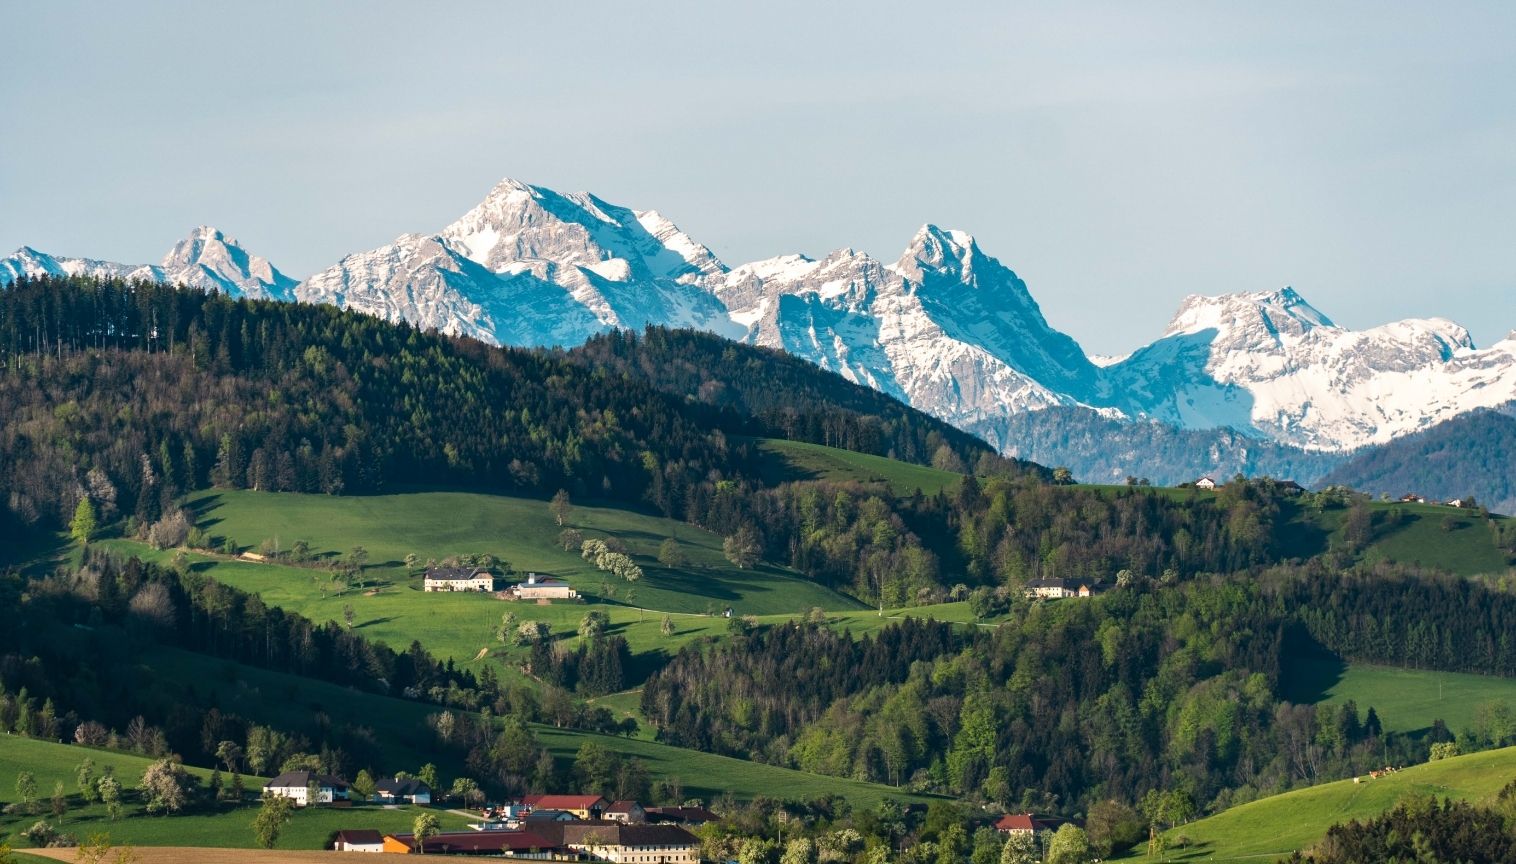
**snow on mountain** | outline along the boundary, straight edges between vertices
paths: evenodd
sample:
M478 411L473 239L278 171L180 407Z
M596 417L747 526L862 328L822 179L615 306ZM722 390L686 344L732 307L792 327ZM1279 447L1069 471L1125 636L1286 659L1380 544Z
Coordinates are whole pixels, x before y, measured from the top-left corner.
M1227 430L1321 453L1337 453L1399 437L1471 410L1516 400L1516 335L1481 351L1457 324L1441 319L1399 321L1359 332L1340 327L1293 290L1186 298L1160 339L1124 357L1088 357L1074 340L1049 325L1024 282L964 232L925 224L892 264L846 248L817 259L794 253L731 268L657 211L628 209L583 192L566 194L506 178L461 218L434 234L407 234L377 249L350 255L298 285L215 229L199 227L155 266L50 256L27 247L0 261L0 285L22 274L93 275L173 281L239 296L322 302L500 344L571 346L605 330L656 324L697 328L785 350L973 431L1012 453L1026 428L1010 419L1050 408L1091 428L1107 421L1156 421L1186 430ZM1169 449L1169 462L1182 467L1184 446L1204 447L1181 435Z
M294 280L281 273L265 259L250 254L233 239L215 228L200 226L174 246L157 265L130 265L92 259L52 256L25 246L0 261L0 284L8 284L23 275L35 277L44 275L134 279L180 284L239 297L282 300L293 299Z
M161 281L161 269L147 265L128 265L92 259L55 256L24 246L0 261L0 285L7 284L23 276L31 277L52 276L86 276L100 278L146 279L152 281Z
M277 270L267 259L249 254L235 239L212 227L200 226L173 247L159 264L163 276L160 280L227 294L234 297L247 297L256 299L292 300L296 281Z
M584 193L563 194L508 179L498 184L482 202L436 235L406 235L379 249L351 256L302 283L295 292L302 301L323 302L502 344L523 345L573 345L612 327L639 329L650 323L702 328L732 336L742 333L718 300L698 285L700 279L726 272L713 254L655 211L632 211Z
M1228 426L1308 449L1343 451L1387 441L1477 408L1494 406L1516 398L1516 344L1505 342L1477 351L1466 329L1443 319L1405 320L1358 332L1338 326L1289 288L1275 292L1186 298L1162 338L1106 369L1106 404L1133 416L1150 417L1191 429Z
M849 248L816 260L794 254L741 266L705 281L729 308L732 319L748 327L747 341L779 348L888 393L951 422L965 424L1010 412L1076 404L1094 382L1094 369L1073 340L1048 326L1021 279L981 251L970 235L924 225L897 262L888 265Z

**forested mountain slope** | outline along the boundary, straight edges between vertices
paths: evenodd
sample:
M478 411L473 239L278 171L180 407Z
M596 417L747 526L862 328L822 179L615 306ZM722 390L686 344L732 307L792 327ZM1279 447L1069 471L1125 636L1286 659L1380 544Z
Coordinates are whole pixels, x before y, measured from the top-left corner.
M1396 496L1412 493L1438 501L1472 497L1492 511L1509 514L1516 513L1516 402L1500 410L1471 412L1422 432L1359 453L1329 473L1322 482L1348 485L1367 492Z

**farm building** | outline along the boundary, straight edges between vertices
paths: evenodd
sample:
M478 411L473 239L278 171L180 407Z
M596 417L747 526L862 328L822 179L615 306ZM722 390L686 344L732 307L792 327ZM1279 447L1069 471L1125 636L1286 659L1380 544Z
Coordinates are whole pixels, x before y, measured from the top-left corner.
M607 807L603 814L603 819L629 824L641 824L648 821L646 811L638 802L631 800L618 800Z
M598 819L611 803L597 795L529 795L522 798L522 804L534 811L553 810L565 811L580 819Z
M421 844L417 843L413 833L386 834L383 839L383 852L395 854L459 855L504 857L540 860L566 860L572 857L551 839L529 831L465 831L441 833L428 838Z
M512 587L511 591L518 599L531 600L573 599L577 597L577 593L567 582L551 577L530 573L526 581Z
M432 794L431 789L417 778L385 778L375 784L374 800L381 803L392 804L405 803L427 805L431 804Z
M379 853L384 851L384 837L376 830L361 829L359 830L342 830L337 833L334 844L335 851L350 852L362 852Z
M1037 579L1027 583L1026 593L1028 597L1051 599L1057 599L1073 597L1091 597L1096 591L1095 587L1090 581L1063 579Z
M994 828L1002 834L1013 835L1021 834L1034 835L1041 832L1053 830L1054 825L1029 813L1021 814L1006 814L1000 817L994 824Z
M338 778L307 771L293 771L283 773L269 781L263 788L264 795L288 798L295 802L296 806L303 807L313 804L332 803L337 800L346 800L349 796L349 785ZM311 796L314 791L315 797L311 801Z
M595 860L620 864L699 864L699 839L681 827L670 825L625 825L615 822L569 823L563 825L565 847L585 853Z
M482 568L433 568L426 571L423 586L426 592L445 592L462 591L489 592L495 589L495 577L489 570Z

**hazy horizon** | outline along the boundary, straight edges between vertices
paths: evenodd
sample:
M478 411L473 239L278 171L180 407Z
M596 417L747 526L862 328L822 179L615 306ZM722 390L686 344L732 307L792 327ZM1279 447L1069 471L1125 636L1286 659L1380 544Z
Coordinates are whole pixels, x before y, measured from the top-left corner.
M1447 317L1468 327L1482 347L1516 327L1516 87L1516 9L1493 4L1431 9L1357 4L1221 9L1207 5L1088 5L1027 10L965 4L947 12L902 4L767 7L760 12L674 4L521 10L490 4L325 6L270 3L239 11L160 1L128 7L84 3L12 4L5 10L15 37L0 62L0 107L12 121L0 172L0 255L25 244L50 253L150 264L197 224L215 224L297 279L407 232L434 232L463 213L504 176L661 212L731 265L796 251L816 257L849 246L892 261L923 221L965 230L1025 280L1050 321L1094 354L1120 354L1157 337L1185 295L1295 288L1337 323L1360 329L1406 317Z

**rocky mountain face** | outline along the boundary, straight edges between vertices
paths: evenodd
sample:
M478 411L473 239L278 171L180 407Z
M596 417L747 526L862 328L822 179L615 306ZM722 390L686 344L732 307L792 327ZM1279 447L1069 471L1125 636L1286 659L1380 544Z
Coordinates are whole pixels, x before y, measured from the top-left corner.
M702 279L723 274L726 268L711 253L655 211L635 211L609 204L587 193L563 194L505 179L480 204L435 235L406 234L382 248L353 255L303 282L295 292L299 300L327 303L496 343L522 346L579 344L595 333L614 328L640 329L648 324L694 327L733 336L742 334L719 301L700 285Z
M1481 351L1462 327L1441 319L1407 320L1357 332L1338 326L1294 291L1188 297L1161 338L1124 358L1092 360L1073 339L1048 324L1024 282L964 232L924 225L893 263L847 248L816 259L796 254L730 267L657 211L628 209L583 192L568 194L505 179L476 207L436 233L402 235L386 246L350 255L298 285L218 231L199 228L154 266L49 256L26 247L0 262L0 283L24 274L89 274L174 281L240 296L323 302L496 343L525 346L578 344L596 332L654 324L697 328L787 351L981 435L1006 452L1072 468L1091 479L1121 480L1128 473L1166 483L1192 474L1245 472L1321 476L1350 451L1390 441L1476 409L1516 400L1516 335Z
M0 261L0 286L22 276L73 275L135 279L180 284L239 297L293 301L296 281L280 272L265 259L248 253L235 239L212 227L200 226L173 247L157 265L130 265L92 259L53 256L25 246Z
M1385 442L1477 408L1492 407L1516 397L1516 341L1509 338L1486 350L1477 350L1465 329L1444 319L1405 320L1358 332L1338 326L1289 288L1276 292L1186 299L1162 338L1106 369L1107 404L1128 416L1158 419L1188 429L1229 427L1307 449L1340 452Z

